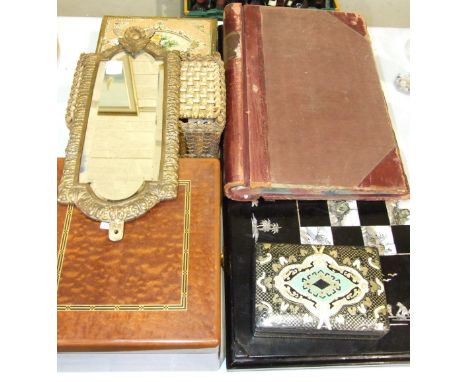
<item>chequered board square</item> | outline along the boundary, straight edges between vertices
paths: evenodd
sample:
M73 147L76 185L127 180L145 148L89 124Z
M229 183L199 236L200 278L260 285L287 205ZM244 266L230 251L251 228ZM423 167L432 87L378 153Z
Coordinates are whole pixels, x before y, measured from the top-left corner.
M301 219L300 220L301 226L311 227L324 226L331 226L329 212L327 201L298 201L298 206Z
M385 226L390 224L388 213L386 205L384 201L357 201L357 205L359 212L360 222L361 226L377 226L381 225Z
M364 246L363 236L362 232L361 227L357 226L358 227L331 227L332 232L333 236L334 245Z
M364 226L361 227L364 245L367 246L377 247L381 256L392 255L396 255L397 253L393 237L392 230L390 226Z
M358 208L355 200L344 201L328 200L328 206L330 221L331 225L340 227L345 226L360 226L360 221Z
M386 201L386 206L391 226L392 225L410 225L410 200L398 200L396 201Z
M251 209L252 230L255 239L261 242L296 243L300 243L300 234L298 216L296 201L261 201L252 204Z
M410 225L394 225L396 226L391 226L392 232L397 253L400 254L410 254Z
M333 245L334 243L332 231L332 227L319 226L317 227L300 227L300 236L301 244L322 245Z

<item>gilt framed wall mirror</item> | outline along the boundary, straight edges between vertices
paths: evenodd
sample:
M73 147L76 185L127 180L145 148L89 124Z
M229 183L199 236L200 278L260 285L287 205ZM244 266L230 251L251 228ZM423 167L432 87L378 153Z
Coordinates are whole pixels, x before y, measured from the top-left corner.
M58 191L58 202L75 204L82 212L92 219L109 223L109 239L115 241L123 239L125 222L137 218L145 213L160 201L175 198L177 194L179 144L178 139L179 99L181 57L178 51L168 51L150 41L151 33L136 27L126 29L124 36L119 39L119 44L100 53L81 55L76 70L66 117L70 132L63 172Z

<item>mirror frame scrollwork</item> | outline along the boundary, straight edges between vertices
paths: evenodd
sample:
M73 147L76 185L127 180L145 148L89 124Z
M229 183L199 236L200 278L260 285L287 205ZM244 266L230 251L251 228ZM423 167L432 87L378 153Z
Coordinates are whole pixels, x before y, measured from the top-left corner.
M74 204L86 215L95 220L109 223L109 239L115 242L123 238L124 222L138 218L162 200L172 199L177 196L178 180L178 164L179 134L178 130L180 77L181 59L180 52L166 50L151 41L151 33L137 27L130 27L125 32L124 37L119 39L119 44L100 53L82 54L79 59L75 73L67 109L66 120L70 132L63 169L63 173L58 189L58 201L67 204ZM115 201L101 199L94 193L89 184L79 183L81 157L86 133L88 118L92 96L99 64L110 59L118 53L125 51L134 57L141 52L147 52L157 60L163 60L165 65L162 150L159 177L157 181L145 181L136 194L126 199Z

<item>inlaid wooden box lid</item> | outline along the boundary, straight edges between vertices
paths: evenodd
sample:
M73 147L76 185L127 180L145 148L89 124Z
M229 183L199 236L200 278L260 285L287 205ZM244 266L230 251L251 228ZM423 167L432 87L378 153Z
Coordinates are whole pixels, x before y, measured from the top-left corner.
M118 242L110 241L100 228L105 229L102 223L88 218L77 208L72 205L57 204L57 241L58 249L57 278L57 335L58 351L106 351L211 348L220 346L220 168L218 159L181 159L180 163L177 198L159 205L140 218L127 223L125 236ZM62 172L63 159L59 159L57 173L59 178Z

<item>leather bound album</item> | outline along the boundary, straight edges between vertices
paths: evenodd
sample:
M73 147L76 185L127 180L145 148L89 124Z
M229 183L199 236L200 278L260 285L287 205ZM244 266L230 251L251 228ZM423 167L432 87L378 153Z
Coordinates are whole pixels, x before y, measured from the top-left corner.
M113 242L109 240L102 224L87 217L75 206L58 204L57 321L57 341L59 356L65 370L76 369L76 364L88 353L93 370L120 369L149 370L161 360L145 358L143 364L138 366L127 359L118 359L119 355L177 354L185 353L184 366L189 365L192 358L210 355L218 368L221 356L221 318L220 175L219 159L180 159L178 195L176 199L162 202L138 219L127 222L125 236L121 241ZM103 365L97 364L96 358L110 353L111 359L102 360ZM57 174L62 175L63 159L59 159ZM174 362L173 358L161 368L171 367ZM201 368L199 358L192 367Z
M226 69L227 101L227 123L224 140L224 193L233 200L284 199L401 199L409 196L409 189L376 67L370 40L364 20L358 14L341 12L252 6L232 4L225 7L224 36L224 57Z

